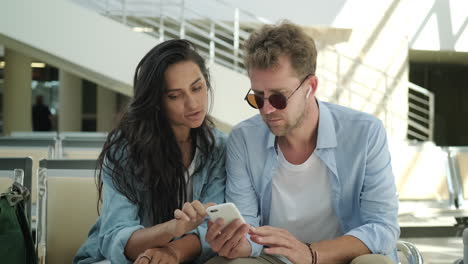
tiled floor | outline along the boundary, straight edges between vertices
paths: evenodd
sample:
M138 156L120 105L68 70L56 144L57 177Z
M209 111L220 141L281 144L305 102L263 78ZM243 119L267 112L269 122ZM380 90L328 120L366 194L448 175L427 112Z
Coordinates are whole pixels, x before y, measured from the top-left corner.
M444 238L437 237L439 238L401 238L401 239L415 244L418 249L422 253L425 264L453 264L457 260L463 258L463 245L461 237L451 238L442 237Z
M444 205L440 206L432 204L410 203L400 203L399 223L402 228L402 240L414 243L422 254L425 264L452 264L463 257L463 243L461 235L463 228L459 227L455 233L450 230L450 234L444 231L444 227L454 227L457 223L454 217L467 217L468 213L466 209L462 210L444 209ZM406 232L406 234L413 233L414 237L404 237L403 227L412 228L413 232ZM430 237L435 234L438 237Z

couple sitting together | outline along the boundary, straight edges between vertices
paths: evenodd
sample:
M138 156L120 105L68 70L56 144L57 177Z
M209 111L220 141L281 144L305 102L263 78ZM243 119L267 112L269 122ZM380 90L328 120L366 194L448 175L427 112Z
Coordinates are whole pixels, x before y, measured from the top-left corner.
M396 244L400 231L397 220L398 202L384 127L378 119L370 115L318 100L316 94L319 84L316 74L317 52L314 41L297 26L288 22L275 25L266 25L252 34L245 44L245 65L251 85L245 99L250 106L259 110L259 114L236 125L228 137L215 128L208 114L210 95L213 91L207 66L192 44L185 40L170 40L157 45L137 65L134 80L134 96L116 128L110 133L99 158L99 197L102 202L100 216L74 259L74 263L93 263L105 260L111 263L304 263L397 263ZM231 201L237 206L245 222L239 219L226 224L222 218L207 219L206 207Z

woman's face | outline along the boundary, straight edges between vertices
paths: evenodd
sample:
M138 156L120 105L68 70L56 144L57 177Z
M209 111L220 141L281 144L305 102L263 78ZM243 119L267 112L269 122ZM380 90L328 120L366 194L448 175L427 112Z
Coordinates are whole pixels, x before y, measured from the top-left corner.
M173 129L195 128L200 126L205 118L208 107L208 88L204 77L197 64L191 61L184 61L172 65L168 67L165 73L166 88L167 88L166 92L163 98L163 105L166 111L168 119Z

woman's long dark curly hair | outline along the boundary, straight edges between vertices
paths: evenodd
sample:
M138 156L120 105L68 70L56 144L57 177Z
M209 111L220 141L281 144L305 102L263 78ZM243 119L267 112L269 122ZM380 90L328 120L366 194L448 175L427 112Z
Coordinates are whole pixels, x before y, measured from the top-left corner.
M109 133L98 161L98 182L99 201L102 201L103 173L110 175L115 189L121 193L138 207L140 217L145 215L156 224L172 219L174 210L182 207L186 194L185 174L187 170L183 164L182 153L179 147L163 106L163 98L166 93L165 73L169 66L180 62L189 61L193 62L198 66L206 81L208 89L212 95L209 73L203 58L197 53L193 44L186 40L170 40L156 46L144 56L137 66L134 78L134 96L116 128ZM200 153L201 161L197 162L196 172L207 163L208 154L214 150L215 139L211 129L213 125L208 114L200 127L191 129L190 136L194 146Z

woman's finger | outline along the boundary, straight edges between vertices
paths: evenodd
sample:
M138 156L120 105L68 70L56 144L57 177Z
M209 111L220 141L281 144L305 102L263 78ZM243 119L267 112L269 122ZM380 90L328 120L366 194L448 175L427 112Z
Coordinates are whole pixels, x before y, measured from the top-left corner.
M134 264L148 264L153 263L152 260L152 256L147 254L146 252L141 254L140 254L135 261Z
M206 209L211 206L213 206L217 204L213 202L211 202L209 203L203 204L203 205L205 208Z
M204 218L206 215L206 210L202 203L197 200L196 200L192 202L192 206L195 210L199 217Z
M190 221L190 217L182 211L180 209L176 209L174 213L174 215L175 219L179 220Z
M186 202L183 207L182 210L192 221L196 221L197 214L195 210L191 204L191 203Z

